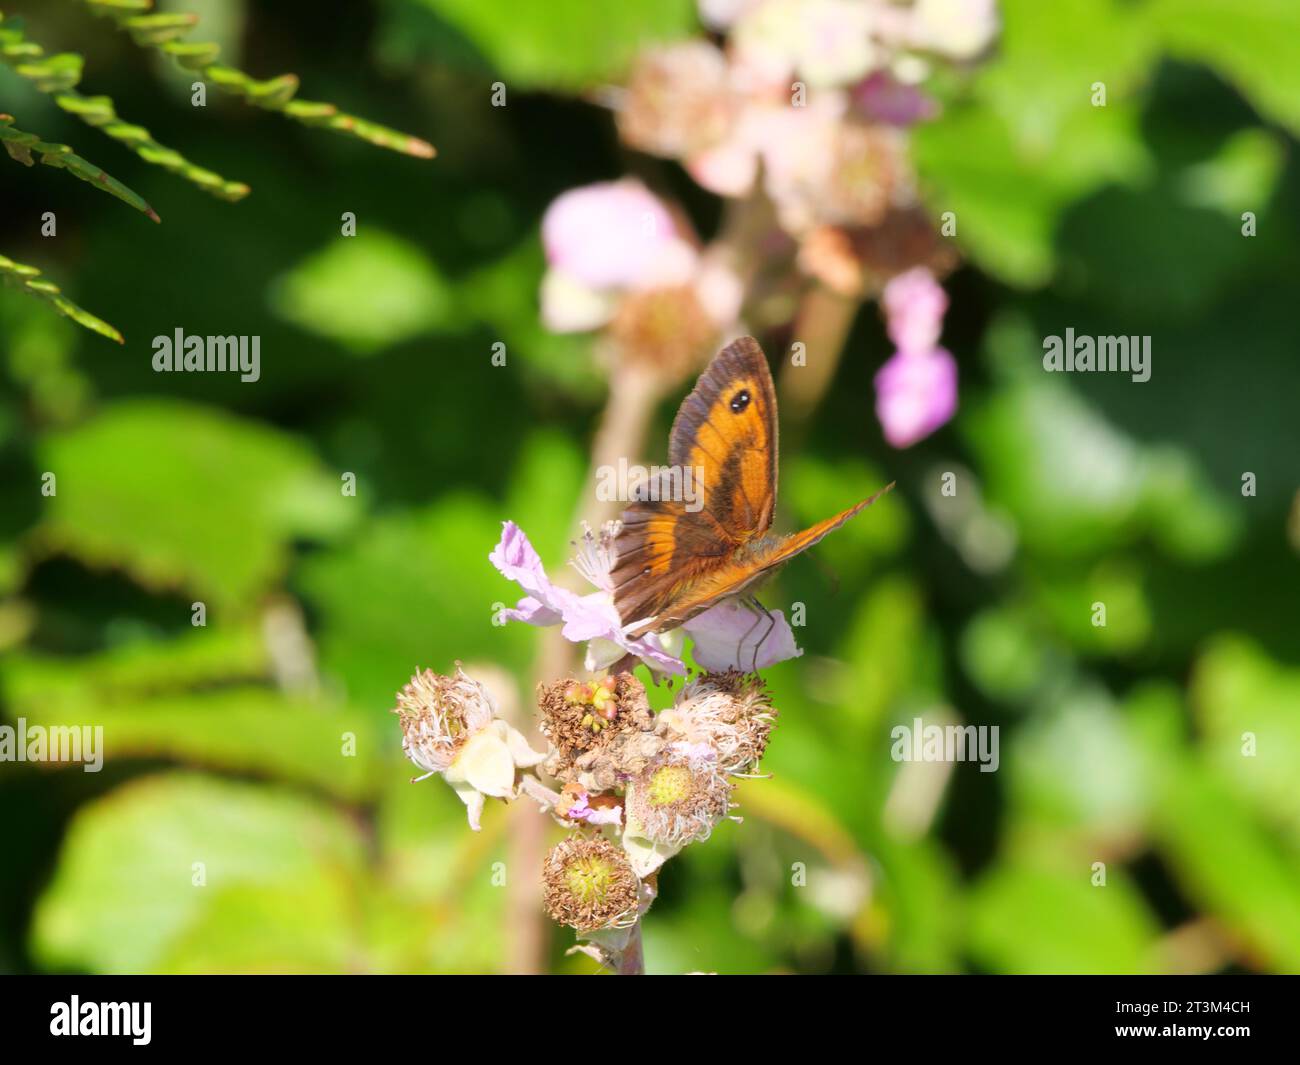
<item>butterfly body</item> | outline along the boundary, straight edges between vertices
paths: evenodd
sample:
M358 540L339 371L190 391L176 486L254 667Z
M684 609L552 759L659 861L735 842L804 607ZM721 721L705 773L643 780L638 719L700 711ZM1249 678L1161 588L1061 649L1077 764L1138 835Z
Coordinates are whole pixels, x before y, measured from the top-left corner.
M775 391L764 354L755 339L746 336L731 343L716 356L682 404L672 428L669 451L670 469L662 474L657 492L642 491L624 513L612 572L616 610L632 636L667 631L722 601L752 594L753 588L793 557L862 510L891 487L802 532L782 536L769 531L775 514L778 459L777 409ZM672 498L673 477L683 484L682 470L698 471L699 497L691 502Z

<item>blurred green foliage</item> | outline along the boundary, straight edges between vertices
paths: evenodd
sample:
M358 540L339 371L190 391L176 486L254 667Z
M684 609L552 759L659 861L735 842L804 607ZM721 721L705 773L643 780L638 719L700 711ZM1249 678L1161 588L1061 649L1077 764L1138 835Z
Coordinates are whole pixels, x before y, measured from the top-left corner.
M604 386L586 339L548 336L537 322L540 211L566 187L633 170L680 195L707 236L717 210L672 168L619 152L607 112L572 98L617 75L642 44L698 32L691 3L625 0L594 19L585 2L401 0L343 5L334 19L309 18L312 3L216 2L228 54L249 69L294 67L330 98L430 137L441 157L423 164L303 130L216 99L201 113L158 90L173 76L69 7L14 3L51 47L87 54L86 83L109 93L167 143L254 186L238 207L215 202L109 144L96 155L168 219L145 233L134 216L38 171L6 170L3 246L121 327L128 344L112 348L17 293L0 293L0 694L5 722L104 725L105 771L0 763L6 829L0 881L0 969L93 971L475 971L500 968L512 933L492 864L506 859L506 811L490 806L481 835L468 832L459 800L437 780L412 787L389 706L414 666L495 668L512 678L526 712L537 632L491 625L492 604L515 595L486 562L504 518L519 521L552 567L563 561ZM929 207L956 211L967 266L953 278L945 343L961 362L961 410L953 425L906 453L889 450L870 415L870 377L889 350L872 308L860 315L831 393L783 457L782 528L817 519L895 477L900 489L786 572L764 598L806 604L805 656L770 671L780 723L764 765L775 777L743 785L744 820L668 864L646 931L650 971L1300 971L1300 634L1295 533L1287 540L1300 454L1292 283L1299 274L1300 10L1287 0L1004 0L1005 37L994 60L941 86L945 113L915 137ZM1152 380L1043 375L1040 338L1070 326L1081 333L1152 335ZM892 762L889 729L919 716L1002 726L1001 769ZM150 340L176 330L262 337L262 380L152 372ZM86 133L2 70L0 106L59 139ZM962 506L936 508L938 478L959 470ZM592 970L557 933L551 958L558 971ZM44 210L58 215L58 240L38 236ZM508 83L509 106L490 108L490 83ZM1241 237L1241 211L1255 212L1259 236ZM358 237L339 237L342 213L356 213ZM41 496L43 472L57 472L57 495ZM191 626L193 601L207 604L206 627Z

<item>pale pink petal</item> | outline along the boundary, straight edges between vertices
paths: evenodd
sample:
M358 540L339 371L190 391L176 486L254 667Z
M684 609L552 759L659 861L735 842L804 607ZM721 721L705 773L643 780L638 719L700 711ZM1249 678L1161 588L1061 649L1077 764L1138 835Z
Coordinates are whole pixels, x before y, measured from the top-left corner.
M710 672L734 669L749 671L763 668L802 655L803 651L797 647L791 628L780 611L770 611L771 619L731 599L713 607L690 620L683 626L694 642L693 657L700 667Z
M573 643L589 643L588 657L596 646L612 645L622 650L609 664L625 653L632 653L656 671L683 674L686 668L679 658L666 652L658 635L634 639L626 635L609 591L598 591L584 596L551 584L538 555L516 523L504 522L502 538L488 558L505 577L518 583L529 595L521 599L514 609L502 611L502 618L541 626L562 623L562 635Z

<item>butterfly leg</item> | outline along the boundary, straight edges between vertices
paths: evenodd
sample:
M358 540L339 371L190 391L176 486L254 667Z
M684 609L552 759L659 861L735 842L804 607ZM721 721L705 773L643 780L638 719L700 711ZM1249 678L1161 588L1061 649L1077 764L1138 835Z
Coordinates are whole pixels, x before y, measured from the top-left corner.
M749 637L762 622L765 611L753 596L746 596L736 600L753 614L755 620L742 636L737 648L736 659L737 669L742 668L742 656L744 647Z
M761 603L756 597L751 595L747 598L747 603L759 616L755 623L755 627L765 618L768 624L762 636L756 644L754 649L751 672L757 672L757 657L761 647L771 633L776 623L775 617ZM748 631L752 632L753 627Z

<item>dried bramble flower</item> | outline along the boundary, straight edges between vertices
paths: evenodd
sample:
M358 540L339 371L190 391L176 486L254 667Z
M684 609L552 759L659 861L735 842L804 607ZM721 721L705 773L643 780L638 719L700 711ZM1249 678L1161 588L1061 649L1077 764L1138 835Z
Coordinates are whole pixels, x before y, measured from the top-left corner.
M470 827L477 831L485 796L513 798L517 769L535 766L545 758L545 753L534 751L516 729L496 716L496 708L488 689L466 674L457 661L455 676L442 676L430 670L418 671L397 695L397 712L403 733L403 751L425 774L417 780L440 773L465 802Z
M632 673L621 673L611 677L585 682L570 678L540 685L538 689L539 728L556 750L546 764L546 772L558 780L576 780L575 764L583 755L616 747L620 736L630 733L648 733L654 730L654 717L650 710L644 687ZM590 790L598 791L614 784L612 779L607 786L590 785Z
M714 146L728 134L735 119L738 103L731 90L727 60L717 47L706 41L696 40L648 49L637 58L615 117L622 140L634 148L664 157L681 158Z
M766 749L777 714L772 706L765 682L757 675L731 671L701 675L682 689L673 707L660 713L656 720L656 733L670 742L672 750L682 753L704 746L710 750L720 772L730 775L752 772Z
M572 837L559 842L548 854L543 865L544 907L552 919L585 933L633 924L637 915L639 882L626 856L615 845L602 838L587 839Z
M706 840L717 823L728 815L732 787L713 758L711 749L701 743L686 753L667 750L654 762L628 782L625 797L625 825L622 843L638 876L647 876L689 843Z
M824 220L838 224L874 226L883 220L890 206L905 202L911 195L912 179L907 158L906 135L893 127L846 122L838 131L830 180L823 192L820 208Z
M618 356L655 369L665 384L676 383L698 368L716 339L719 327L703 304L695 287L691 285L679 285L629 293L621 302L609 327L608 335Z

